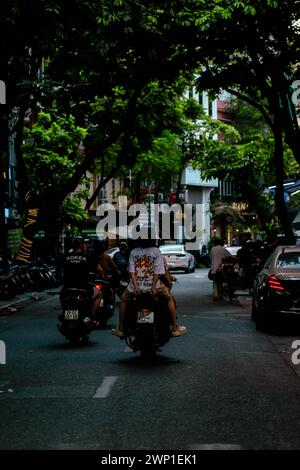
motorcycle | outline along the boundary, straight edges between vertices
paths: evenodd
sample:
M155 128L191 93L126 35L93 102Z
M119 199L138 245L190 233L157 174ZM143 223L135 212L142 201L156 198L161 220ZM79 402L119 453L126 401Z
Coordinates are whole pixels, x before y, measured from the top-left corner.
M91 301L89 292L85 289L73 288L63 288L60 294L60 299L63 310L58 316L59 323L57 325L58 329L63 336L73 344L82 343L87 343L91 332L93 328L93 324L91 316Z
M135 352L140 351L142 357L146 359L154 357L161 347L168 342L171 337L171 332L169 327L170 323L170 317L165 299L156 299L149 293L140 293L136 297L132 296L128 306L128 310L125 321L125 340L128 346Z
M223 292L228 295L231 302L235 296L235 291L241 288L241 280L239 264L237 259L233 257L229 257L222 260L222 272L221 270Z
M12 272L7 272L9 273L0 273L0 299L4 299L6 300L15 298L17 293L17 284Z
M114 312L114 301L113 284L112 280L108 279L107 280L101 279L97 279L93 282L97 288L101 290L102 295L100 305L96 312L95 317L93 324L95 329L102 328L106 325L108 319L112 317Z

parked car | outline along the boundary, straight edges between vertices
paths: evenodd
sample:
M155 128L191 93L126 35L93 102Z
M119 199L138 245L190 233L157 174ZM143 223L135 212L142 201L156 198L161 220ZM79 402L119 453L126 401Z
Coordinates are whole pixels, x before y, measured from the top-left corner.
M169 269L176 270L183 270L190 273L195 271L195 260L194 256L190 253L186 251L184 245L164 245L159 247L161 253L165 256L167 263Z
M300 318L300 246L289 246L279 245L273 252L268 259L263 268L257 275L254 282L253 290L252 313L252 318L256 323L257 330L266 330L270 327L275 326L280 318Z

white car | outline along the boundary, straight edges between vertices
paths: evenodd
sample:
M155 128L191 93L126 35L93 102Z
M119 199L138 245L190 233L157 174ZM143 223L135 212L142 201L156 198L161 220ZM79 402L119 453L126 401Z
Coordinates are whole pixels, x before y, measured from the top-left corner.
M241 246L225 246L225 248L232 256L236 256L238 251L238 250L242 248Z
M105 252L108 256L109 255L112 259L116 253L120 251L119 248L120 247L114 247L109 249Z
M195 260L194 256L190 253L186 251L184 245L164 245L159 247L162 254L166 259L167 263L169 269L176 270L183 270L188 273L195 271Z

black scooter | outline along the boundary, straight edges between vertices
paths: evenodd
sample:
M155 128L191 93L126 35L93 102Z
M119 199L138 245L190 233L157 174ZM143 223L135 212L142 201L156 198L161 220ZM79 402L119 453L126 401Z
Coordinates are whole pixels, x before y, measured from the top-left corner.
M128 346L135 352L140 351L141 355L144 359L148 359L153 358L163 345L167 343L171 337L170 324L170 315L168 309L166 299L155 298L149 293L143 293L136 296L132 296L128 306L128 310L125 321L125 339Z
M58 316L59 323L57 325L58 329L63 336L73 344L83 343L87 343L91 332L93 328L93 324L91 316L91 304L90 295L88 291L84 289L74 288L63 288L60 294L60 299L63 310Z

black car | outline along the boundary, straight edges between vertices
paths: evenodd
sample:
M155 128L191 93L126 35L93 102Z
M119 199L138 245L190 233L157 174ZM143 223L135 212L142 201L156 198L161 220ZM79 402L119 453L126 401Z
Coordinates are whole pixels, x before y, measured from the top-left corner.
M257 330L263 331L277 324L279 318L293 318L300 317L300 246L284 246L283 245L275 248L263 268L256 277L253 288L252 318L256 323Z

